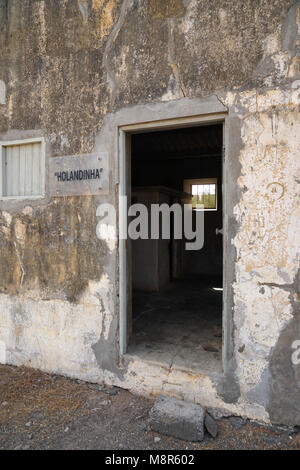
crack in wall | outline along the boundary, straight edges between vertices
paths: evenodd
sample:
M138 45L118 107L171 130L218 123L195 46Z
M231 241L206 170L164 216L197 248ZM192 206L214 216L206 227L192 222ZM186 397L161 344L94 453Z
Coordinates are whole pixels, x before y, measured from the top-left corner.
M183 97L188 97L188 93L181 79L179 67L177 63L175 51L174 30L175 22L174 18L170 18L166 21L168 21L168 46L169 50L168 59L168 63L170 66L172 70L175 79L178 84L179 87Z
M258 285L264 287L264 286L272 288L277 288L282 289L289 292L294 290L294 283L286 284L281 284L275 283L269 282L271 283L258 282Z
M22 263L21 259L17 246L16 242L14 242L14 244L18 260L22 274L20 284L20 288L22 288L23 284L24 277L26 273Z
M116 98L117 80L116 74L113 69L109 56L114 43L116 40L121 29L123 25L128 11L133 5L133 0L124 0L121 7L120 15L118 20L114 26L108 38L103 57L103 61L102 63L105 68L107 72L107 81L110 87L111 91L111 100L113 106Z
M228 112L229 110L229 109L227 105L225 104L217 94L213 94L213 96L215 96L222 106L223 105L226 109Z

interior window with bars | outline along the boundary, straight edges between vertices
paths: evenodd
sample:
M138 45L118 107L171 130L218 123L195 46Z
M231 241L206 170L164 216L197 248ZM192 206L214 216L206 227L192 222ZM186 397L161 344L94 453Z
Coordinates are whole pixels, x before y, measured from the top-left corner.
M184 187L186 192L190 193L192 196L192 203L193 209L217 210L217 179L198 179L196 180L191 180L185 181Z
M40 197L44 195L45 175L45 164L43 144L41 141L27 141L23 143L6 143L1 145L1 167L0 190L2 198Z

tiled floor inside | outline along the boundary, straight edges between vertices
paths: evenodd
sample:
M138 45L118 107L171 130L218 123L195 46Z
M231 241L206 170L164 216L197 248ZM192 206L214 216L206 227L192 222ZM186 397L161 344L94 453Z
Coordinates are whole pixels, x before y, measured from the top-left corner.
M205 371L221 371L222 336L222 291L218 282L205 282L197 280L174 281L167 290L158 293L134 292L133 297L133 334L128 351L129 356L137 356L143 360L163 364L169 367L198 372Z

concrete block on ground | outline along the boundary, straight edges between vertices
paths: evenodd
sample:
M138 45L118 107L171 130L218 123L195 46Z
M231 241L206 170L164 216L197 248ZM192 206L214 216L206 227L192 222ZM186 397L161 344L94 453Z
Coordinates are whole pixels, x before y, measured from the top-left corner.
M150 412L150 426L153 431L187 441L193 442L202 441L204 437L204 428L205 410L199 405L189 403L172 398L159 397L156 401Z

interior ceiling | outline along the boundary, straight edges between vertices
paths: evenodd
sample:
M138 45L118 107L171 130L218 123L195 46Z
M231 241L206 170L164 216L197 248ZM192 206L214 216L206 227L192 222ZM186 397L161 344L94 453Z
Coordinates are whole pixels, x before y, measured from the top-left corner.
M159 131L132 135L132 158L140 161L144 159L163 159L161 158L171 159L206 156L220 156L222 153L222 147L223 127L221 123L217 125L202 126L164 131Z

